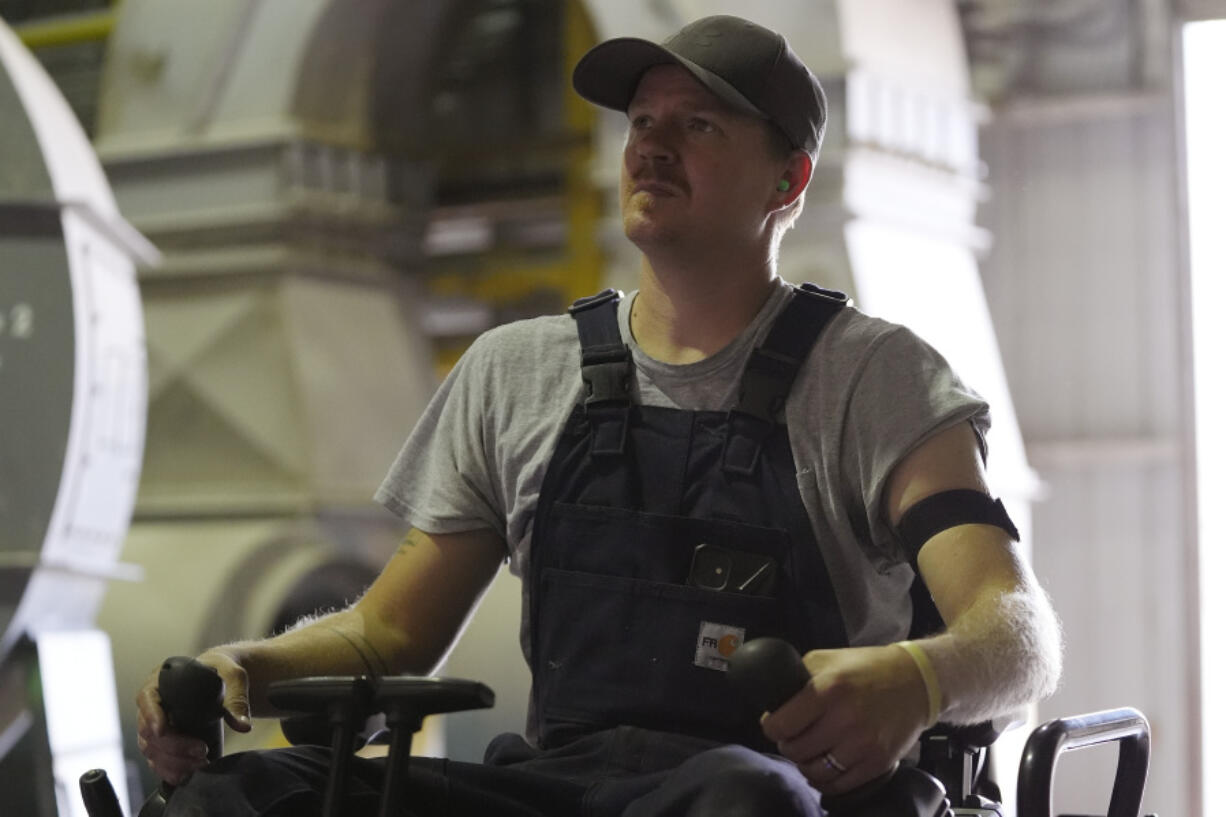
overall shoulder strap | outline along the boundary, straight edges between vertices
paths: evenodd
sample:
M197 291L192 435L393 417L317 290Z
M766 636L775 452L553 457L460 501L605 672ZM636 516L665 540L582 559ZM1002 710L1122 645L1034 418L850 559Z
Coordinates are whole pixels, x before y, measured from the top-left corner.
M800 367L829 323L849 302L847 294L806 283L795 290L791 299L774 322L764 341L752 351L742 375L736 402L730 411L729 430L724 453L724 469L748 475L756 470L762 443L784 405Z
M630 379L633 374L631 352L621 337L616 308L624 294L614 289L607 289L599 294L579 299L567 310L576 321L581 349L581 376L586 388L584 407L593 425L592 450L593 455L615 455L624 452L630 405Z

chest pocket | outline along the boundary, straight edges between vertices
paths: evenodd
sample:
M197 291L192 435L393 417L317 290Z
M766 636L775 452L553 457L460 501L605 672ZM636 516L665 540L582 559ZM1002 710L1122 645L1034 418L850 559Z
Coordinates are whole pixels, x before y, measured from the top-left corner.
M779 587L792 583L789 538L785 530L729 521L668 516L624 509L554 503L549 524L557 543L540 567L539 603L549 612L538 621L535 681L546 704L545 719L561 729L568 723L581 730L624 723L724 739L743 729L742 742L761 741L760 731L743 728L759 714L731 703L722 664L743 639L769 635L788 638Z

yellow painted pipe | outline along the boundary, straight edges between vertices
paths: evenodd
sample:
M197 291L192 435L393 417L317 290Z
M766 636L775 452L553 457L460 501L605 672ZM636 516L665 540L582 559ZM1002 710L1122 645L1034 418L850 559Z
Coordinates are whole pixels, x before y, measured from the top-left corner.
M26 47L32 50L51 47L64 46L105 40L114 29L116 14L114 10L103 11L53 17L35 22L13 26L13 30Z
M602 214L602 200L590 177L590 162L594 155L593 136L597 120L596 108L573 93L564 93L564 115L567 132L581 137L577 148L567 151L566 176L566 190L568 221L568 272L561 277L567 304L590 293L596 293L600 287L604 262L597 235ZM578 0L565 0L564 12L563 88L569 90L571 73L575 64L596 42L596 34L584 4Z
M591 180L589 167L594 154L593 135L597 121L596 108L569 91L564 94L563 117L565 137L545 149L564 154L565 185L562 192L567 226L566 245L553 252L502 250L455 260L451 265L445 260L436 261L427 281L431 293L437 296L461 296L491 305L508 304L528 295L544 292L557 293L559 307L598 290L603 279L604 258L598 235L602 213L602 196ZM569 88L571 70L583 54L596 43L596 34L583 0L563 0L562 58L556 69L563 75L562 88ZM435 366L440 379L447 374L472 339L452 338L435 342Z

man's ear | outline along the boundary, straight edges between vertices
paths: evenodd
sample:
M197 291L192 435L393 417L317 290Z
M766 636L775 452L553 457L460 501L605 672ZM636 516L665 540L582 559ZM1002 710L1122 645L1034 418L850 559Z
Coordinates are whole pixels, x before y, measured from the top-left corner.
M795 150L790 156L785 167L784 172L778 180L775 192L775 204L778 209L783 209L789 206L803 193L811 179L813 168L812 158L805 151Z

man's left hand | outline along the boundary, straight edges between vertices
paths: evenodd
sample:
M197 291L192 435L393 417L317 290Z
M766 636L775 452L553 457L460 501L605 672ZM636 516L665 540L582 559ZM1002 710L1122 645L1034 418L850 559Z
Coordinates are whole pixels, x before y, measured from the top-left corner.
M912 747L927 724L928 702L922 678L909 655L897 645L810 651L803 659L812 679L806 687L761 721L766 736L777 743L781 754L795 762L815 788L824 793L835 794L849 791L886 773Z

